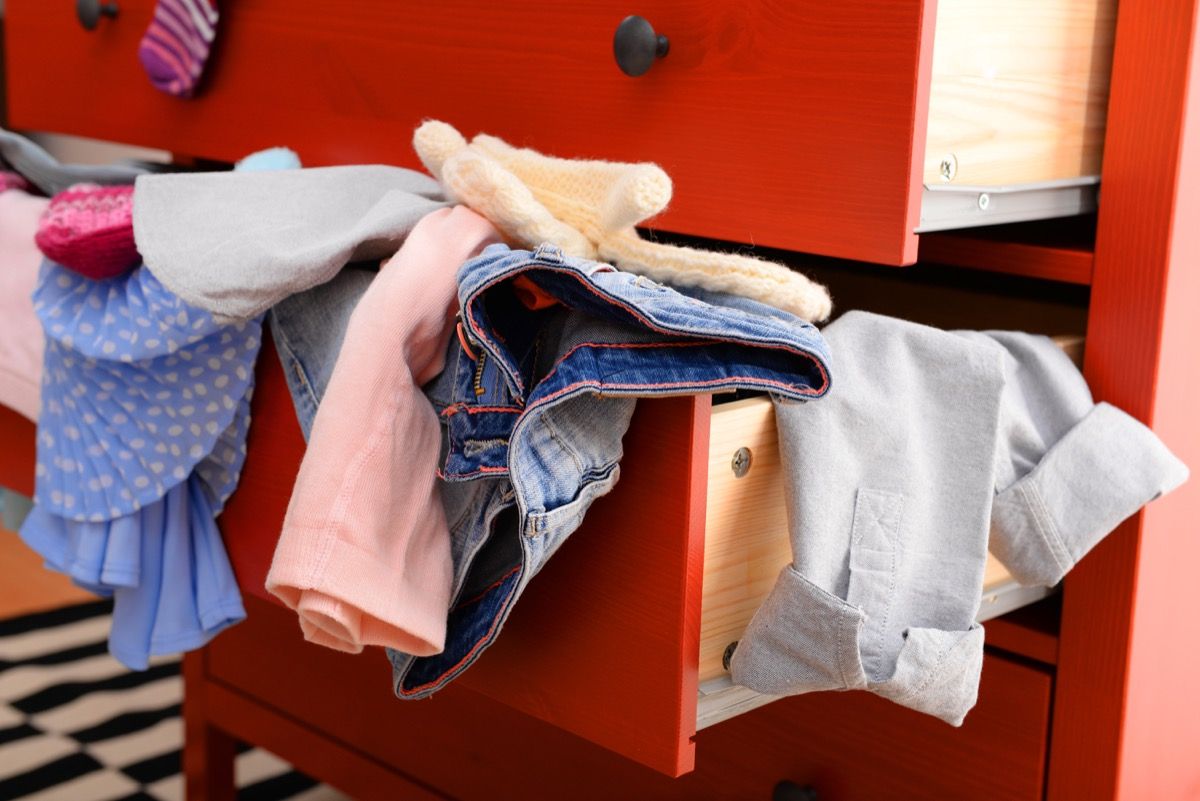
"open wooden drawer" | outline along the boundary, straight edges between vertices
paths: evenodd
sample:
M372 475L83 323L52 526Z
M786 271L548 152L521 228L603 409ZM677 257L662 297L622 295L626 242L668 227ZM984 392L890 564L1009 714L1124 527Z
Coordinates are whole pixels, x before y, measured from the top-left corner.
M715 405L712 412L708 467L703 586L700 626L698 730L776 700L733 684L728 676L727 657L786 564L791 561L780 457L772 403L763 397ZM1047 597L1050 588L1020 586L998 560L991 556L987 565L978 620L983 622ZM1083 337L1061 335L1054 340L1078 366L1083 362Z
M665 231L875 262L907 265L917 260L917 232L1070 214L1092 205L1100 163L1116 2L1112 0L802 0L763 4L718 0L700 6L686 0L490 3L474 0L428 3L382 0L240 0L222 5L219 35L200 95L187 101L153 90L137 59L138 44L153 12L154 0L119 0L119 14L88 33L80 26L70 1L8 0L6 18L10 120L14 127L90 136L230 162L266 146L289 145L310 165L381 162L417 166L410 145L412 129L423 117L446 119L468 134L486 130L523 145L566 156L658 161L675 179L675 199L655 225ZM671 41L669 53L640 78L627 77L614 64L613 37L619 21L640 14Z
M456 683L673 777L694 769L697 731L773 700L730 686L721 667L721 653L741 632L780 567L789 560L770 401L758 398L713 406L708 396L642 401L627 437L622 480L612 494L597 502L587 520L530 586L496 645ZM279 363L268 341L259 365L247 460L241 484L219 522L243 592L267 599L263 584L304 447ZM238 628L216 640L209 670L229 687L323 731L353 731L358 724L334 718L344 713L340 702L316 703L313 693L288 690L294 683L262 678L261 671L229 667L268 659L253 649L277 638L241 637ZM1021 764L1041 764L1048 683L1029 671L994 666L995 678L984 686L980 709L991 709L955 747L978 750L1013 727L1011 721L993 732L1001 710L1022 698L1021 751L1015 751L1008 733L1005 746ZM315 659L364 665L345 674L373 678L335 683L315 695L334 699L344 692L402 725L409 710L425 705L391 700L385 661L377 651L351 658L284 637L277 641L294 643L271 661L305 665ZM33 425L9 410L0 408L0 430L8 447L0 465L0 482L23 492L32 492ZM1038 597L1040 592L1017 589L995 565L989 571L981 620ZM731 463L740 448L749 450L749 469L737 478ZM894 722L901 728L911 725L907 711ZM274 617L295 624L290 612Z
M700 624L699 691L696 728L701 729L775 700L731 683L726 667L727 655L774 584L781 569L792 560L783 495L783 479L772 404L767 398L754 398L715 406L712 416L704 558L703 597ZM1049 588L1020 586L993 556L986 567L981 608L977 619L982 622L1046 597Z
M696 731L772 700L730 685L721 666L722 651L738 636L789 555L771 404L763 397L714 406L709 396L642 401L626 438L621 480L613 493L595 503L585 523L533 581L497 642L457 683L671 776L694 769ZM243 591L265 597L263 583L303 448L278 361L268 347L260 363L250 447L241 485L219 522ZM989 571L982 618L993 616L1042 596L1043 591L1018 589L996 564ZM391 689L382 675L376 688L381 708L401 717L409 703L390 702ZM739 479L731 466L741 448L750 468Z

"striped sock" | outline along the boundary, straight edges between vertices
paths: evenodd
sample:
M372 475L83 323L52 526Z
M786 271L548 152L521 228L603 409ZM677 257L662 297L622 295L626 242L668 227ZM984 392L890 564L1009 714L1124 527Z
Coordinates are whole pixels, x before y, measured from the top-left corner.
M180 97L190 97L197 86L212 44L219 15L214 0L158 0L153 18L140 44L139 57L153 85L162 91Z

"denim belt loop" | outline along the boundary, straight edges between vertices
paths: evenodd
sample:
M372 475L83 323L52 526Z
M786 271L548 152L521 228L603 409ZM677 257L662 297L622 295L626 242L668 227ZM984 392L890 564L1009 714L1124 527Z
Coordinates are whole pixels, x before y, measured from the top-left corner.
M564 255L561 248L551 243L548 242L540 244L533 253L533 258L538 260L555 263L562 263L564 260Z

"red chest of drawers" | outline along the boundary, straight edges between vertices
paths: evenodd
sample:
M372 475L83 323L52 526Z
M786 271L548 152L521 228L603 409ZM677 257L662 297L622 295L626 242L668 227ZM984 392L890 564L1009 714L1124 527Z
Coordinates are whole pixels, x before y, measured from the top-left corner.
M1200 699L1189 687L1200 665L1200 625L1190 610L1200 492L1190 485L1127 522L1067 579L1061 604L1031 623L1018 617L991 622L980 705L960 731L857 694L816 696L779 702L696 733L694 708L703 548L708 399L647 402L631 431L623 483L534 585L498 648L434 701L401 705L388 695L387 664L378 654L347 658L303 645L288 614L256 597L302 448L276 361L263 361L246 477L221 522L252 612L249 620L186 661L189 795L196 798L229 798L233 737L260 743L358 797L765 798L782 778L817 787L821 798L878 798L890 794L935 798L1189 798L1200 788ZM204 94L188 103L154 93L140 73L135 46L153 5L147 0L122 0L120 16L88 35L77 30L70 3L8 0L6 25L11 124L161 147L181 154L231 160L262 146L290 144L311 164L375 161L413 164L408 138L419 117L438 117L562 153L660 161L676 176L678 202L659 224L665 230L895 264L916 258L926 93L935 2L653 4L628 10L600 0L569 8L539 3L511 5L239 0L224 3L225 26ZM1083 251L976 238L921 236L925 252L1007 269L1090 282L1085 372L1095 393L1149 422L1187 462L1200 465L1194 311L1200 287L1200 85L1196 0L1122 5L1117 20L1097 234ZM641 13L672 33L674 51L641 80L611 75L611 28L625 13ZM0 414L6 444L0 482L29 489L30 427Z

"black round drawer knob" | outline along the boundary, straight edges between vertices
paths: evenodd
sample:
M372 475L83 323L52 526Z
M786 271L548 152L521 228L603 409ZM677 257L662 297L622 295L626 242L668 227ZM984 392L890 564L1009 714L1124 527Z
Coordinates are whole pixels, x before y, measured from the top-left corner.
M101 18L105 16L115 18L120 11L116 2L101 2L101 0L77 0L76 5L77 18L83 28L90 31L96 28Z
M615 59L620 69L629 76L636 77L646 73L657 59L666 56L669 50L669 41L666 36L657 34L649 22L640 16L628 16L619 25L614 36L613 47Z
M772 801L818 801L818 796L815 788L805 785L800 785L784 779L776 785L772 792Z

